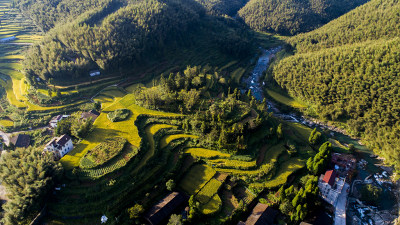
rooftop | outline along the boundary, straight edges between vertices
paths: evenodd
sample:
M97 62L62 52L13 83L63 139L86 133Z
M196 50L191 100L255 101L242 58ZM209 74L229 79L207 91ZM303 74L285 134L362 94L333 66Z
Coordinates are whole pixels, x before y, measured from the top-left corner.
M337 176L336 172L333 170L330 170L326 171L326 172L323 178L323 180L324 182L329 184L329 185L333 186L335 182L335 179Z
M30 142L30 136L28 135L23 134L19 134L11 138L10 142L16 147L20 147L19 148L25 147L25 148L29 146Z
M164 220L168 218L173 212L173 211L181 205L187 200L186 196L178 192L173 192L167 196L158 203L151 208L146 214L145 217L152 225L159 224Z
M266 204L258 203L254 208L251 215L249 216L244 224L247 225L270 225L274 224L275 217L276 217L278 212L267 205Z

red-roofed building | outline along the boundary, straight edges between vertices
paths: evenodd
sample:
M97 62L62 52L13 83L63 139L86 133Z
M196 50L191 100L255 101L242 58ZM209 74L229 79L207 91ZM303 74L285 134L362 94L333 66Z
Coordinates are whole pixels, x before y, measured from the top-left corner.
M323 178L323 180L324 182L329 184L329 185L333 186L335 182L335 178L337 177L336 172L333 170L330 170L326 171L326 172Z
M318 186L320 190L320 194L323 199L332 205L335 205L337 199L340 194L345 183L345 179L338 176L338 174L333 170L329 170L324 174L320 175Z

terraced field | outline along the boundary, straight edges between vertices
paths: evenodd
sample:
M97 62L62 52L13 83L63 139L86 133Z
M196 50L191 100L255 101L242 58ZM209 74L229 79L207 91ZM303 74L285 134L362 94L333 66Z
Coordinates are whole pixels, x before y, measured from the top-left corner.
M141 138L135 123L136 120L139 115L146 115L168 117L180 117L181 115L172 113L168 113L146 109L134 104L135 100L133 95L129 94L104 109L94 123L94 128L92 133L79 144L69 153L61 159L62 164L67 168L77 167L79 164L80 158L84 156L88 150L93 148L107 138L118 136L126 138L130 144L136 147L140 147ZM131 110L132 114L127 120L118 122L111 122L107 117L107 113L121 108L125 108Z
M187 138L189 138L196 139L200 137L196 135L184 134L173 134L171 135L167 135L162 138L160 142L160 147L163 148L167 146L167 145L173 141L180 139Z

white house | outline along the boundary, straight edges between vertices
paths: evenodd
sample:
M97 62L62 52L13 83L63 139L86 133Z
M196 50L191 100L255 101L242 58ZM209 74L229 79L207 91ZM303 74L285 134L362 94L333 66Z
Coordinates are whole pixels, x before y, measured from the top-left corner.
M62 120L69 117L71 115L58 115L54 117L53 117L49 123L50 127L54 128L57 127L57 123Z
M89 73L91 77L95 76L99 76L101 74L99 70L92 70L94 71L90 71Z
M47 143L44 149L46 151L48 151L53 152L55 159L58 160L60 159L73 149L73 145L71 137L65 134L57 138L56 137L52 139L49 143Z
M318 186L320 190L321 196L322 198L330 204L334 206L336 203L337 199L341 192L345 183L345 179L340 177L338 177L337 173L333 170L329 170L324 174L320 175Z

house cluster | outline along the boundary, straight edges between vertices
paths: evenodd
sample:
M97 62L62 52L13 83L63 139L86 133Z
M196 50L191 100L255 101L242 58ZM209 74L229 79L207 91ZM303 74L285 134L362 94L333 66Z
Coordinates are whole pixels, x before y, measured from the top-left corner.
M71 137L65 134L66 135L61 135L63 136L53 138L50 142L45 145L44 150L45 151L52 152L55 160L59 160L60 159L73 149L73 145Z
M320 190L320 194L323 199L330 204L334 206L336 206L335 205L340 194L341 193L345 183L345 178L339 176L335 170L329 170L325 172L327 173L321 175L319 179L318 186Z

